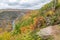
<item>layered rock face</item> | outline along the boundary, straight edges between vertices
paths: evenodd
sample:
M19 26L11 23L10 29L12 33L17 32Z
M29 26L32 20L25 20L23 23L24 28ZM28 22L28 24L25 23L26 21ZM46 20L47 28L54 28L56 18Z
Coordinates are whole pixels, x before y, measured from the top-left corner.
M0 32L3 31L9 31L13 30L13 24L14 20L19 20L16 18L20 17L19 18L23 15L25 14L20 12L22 11L3 11L1 12L0 13L0 30L1 28Z

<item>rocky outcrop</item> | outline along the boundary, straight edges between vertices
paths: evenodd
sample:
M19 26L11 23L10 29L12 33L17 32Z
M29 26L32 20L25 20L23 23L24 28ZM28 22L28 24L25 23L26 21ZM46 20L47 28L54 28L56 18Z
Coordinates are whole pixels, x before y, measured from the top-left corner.
M56 25L54 26L49 26L45 28L41 29L40 30L37 34L44 39L46 39L50 36L54 37L53 38L53 40L60 40L59 36L60 38L60 26Z

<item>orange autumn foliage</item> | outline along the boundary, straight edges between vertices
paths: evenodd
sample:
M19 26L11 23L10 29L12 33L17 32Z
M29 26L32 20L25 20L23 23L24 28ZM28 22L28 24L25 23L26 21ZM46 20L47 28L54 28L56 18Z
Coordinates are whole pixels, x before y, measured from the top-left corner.
M29 28L29 29L33 31L35 28L33 24L31 24Z
M44 21L44 17L42 16L41 15L38 19L42 21L43 19Z
M39 26L38 25L44 24L45 21L43 20L45 20L43 16L41 16L37 18L34 18L34 26L35 28Z
M26 15L23 16L24 19L28 19L30 16L30 11L26 12Z
M25 27L23 27L19 30L21 30L21 33L25 33L27 30L27 28Z

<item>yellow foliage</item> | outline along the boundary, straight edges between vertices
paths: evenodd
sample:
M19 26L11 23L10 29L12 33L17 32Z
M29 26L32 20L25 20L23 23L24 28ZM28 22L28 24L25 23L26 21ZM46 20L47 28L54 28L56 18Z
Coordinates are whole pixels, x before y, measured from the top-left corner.
M58 3L60 3L60 0L58 0Z
M38 20L36 16L34 19L33 17L34 22L35 24L37 20Z
M1 29L0 27L0 34L3 30L2 27Z
M53 10L49 10L45 15L50 15L50 16L54 15L54 11Z
M4 33L0 34L0 39L5 40L10 40L11 36L11 34L7 32L2 32Z

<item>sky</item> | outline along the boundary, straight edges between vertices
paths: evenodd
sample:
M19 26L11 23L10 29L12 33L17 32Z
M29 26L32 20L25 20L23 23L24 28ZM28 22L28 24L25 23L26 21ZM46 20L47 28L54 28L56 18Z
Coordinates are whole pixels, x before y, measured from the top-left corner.
M52 1L53 0L0 0L0 9L29 9L34 10L35 9L39 9L46 4Z

